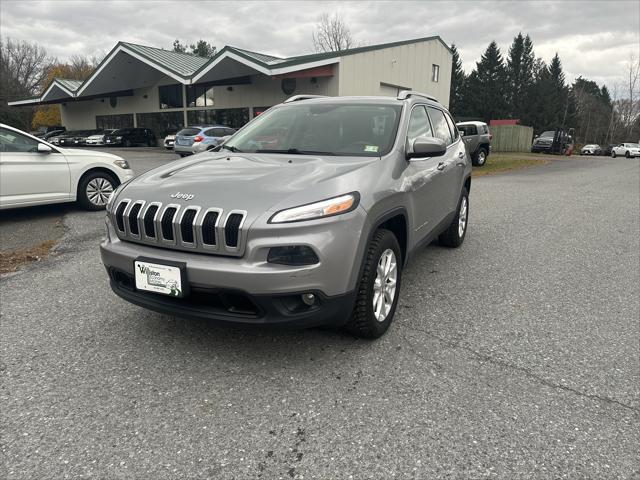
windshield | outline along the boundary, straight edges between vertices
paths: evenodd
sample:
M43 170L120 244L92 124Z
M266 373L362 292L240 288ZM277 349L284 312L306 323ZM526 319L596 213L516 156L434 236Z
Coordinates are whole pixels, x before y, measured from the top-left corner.
M555 132L553 131L545 131L539 136L542 137L549 137L553 138L555 136Z
M401 105L329 103L321 103L288 105L272 109L264 113L225 143L225 148L243 152L335 155L342 156L367 156L376 157L388 153L393 145L401 111Z

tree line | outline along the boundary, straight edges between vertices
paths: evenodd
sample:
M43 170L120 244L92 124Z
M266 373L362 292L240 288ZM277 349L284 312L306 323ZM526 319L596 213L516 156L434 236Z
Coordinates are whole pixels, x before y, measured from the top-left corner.
M458 120L480 120L488 122L493 119L519 119L522 125L532 126L537 134L560 127L574 128L577 142L606 144L628 141L636 142L640 137L640 104L638 96L640 64L637 59L631 58L626 67L624 81L616 85L613 97L607 86L579 76L571 85L567 83L560 58L557 52L549 64L535 55L532 39L519 32L511 44L505 60L495 40L490 43L469 75L464 72L459 52L454 44L451 48L453 53L450 110Z

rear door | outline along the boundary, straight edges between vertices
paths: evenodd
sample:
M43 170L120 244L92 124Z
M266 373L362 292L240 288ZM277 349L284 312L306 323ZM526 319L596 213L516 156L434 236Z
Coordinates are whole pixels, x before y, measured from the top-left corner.
M38 141L9 129L0 128L0 206L16 206L61 201L66 201L70 199L70 173L68 164L64 155L54 149L51 153L41 153L37 151Z
M444 110L430 106L427 109L432 125L435 137L444 140L447 145L447 150L445 154L441 159L440 171L440 175L438 179L438 187L441 194L440 201L442 202L444 213L442 218L457 209L465 163L466 151L464 144L460 139L458 132L453 121Z

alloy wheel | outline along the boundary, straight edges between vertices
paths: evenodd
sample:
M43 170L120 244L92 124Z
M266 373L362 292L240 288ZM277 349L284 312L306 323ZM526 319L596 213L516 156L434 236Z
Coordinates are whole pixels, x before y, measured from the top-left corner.
M461 202L459 213L458 235L461 239L463 237L466 227L467 223L468 205L467 197L463 195Z
M392 249L386 249L382 254L379 259L376 271L376 276L373 287L374 292L373 299L373 310L375 318L379 322L384 322L392 308L395 299L398 270L396 255Z
M93 179L87 184L86 191L87 198L92 204L100 207L105 206L114 190L112 183L107 179L102 177L98 177Z

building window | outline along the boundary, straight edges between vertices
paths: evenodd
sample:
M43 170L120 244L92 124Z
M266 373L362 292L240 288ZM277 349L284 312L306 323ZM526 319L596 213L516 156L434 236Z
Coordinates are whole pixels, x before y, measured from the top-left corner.
M203 107L208 106L210 107L214 105L214 92L213 87L201 84L187 86L187 107Z
M133 114L117 114L113 115L96 115L96 128L104 130L105 129L111 129L130 128L134 126Z
M159 92L159 105L160 109L177 108L183 108L182 84L175 84L173 85L158 86Z
M140 113L136 114L137 126L141 128L147 128L153 131L157 138L162 138L169 134L174 134L181 129L183 125L183 111L176 111L173 112Z
M439 80L439 65L435 64L433 64L432 67L432 81L434 82L438 82Z
M249 108L237 108L233 109L224 109L192 110L187 112L188 125L206 125L216 124L228 126L236 129L241 127L249 121Z

